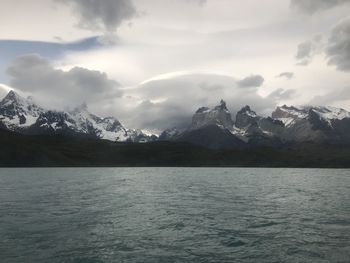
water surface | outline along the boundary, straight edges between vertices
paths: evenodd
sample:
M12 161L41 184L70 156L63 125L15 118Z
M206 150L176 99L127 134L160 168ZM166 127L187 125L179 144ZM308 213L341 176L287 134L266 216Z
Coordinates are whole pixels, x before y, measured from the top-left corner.
M87 262L260 262L349 262L350 256L350 170L289 169L211 168L110 168L79 169L0 169L0 261L8 263L15 262Z

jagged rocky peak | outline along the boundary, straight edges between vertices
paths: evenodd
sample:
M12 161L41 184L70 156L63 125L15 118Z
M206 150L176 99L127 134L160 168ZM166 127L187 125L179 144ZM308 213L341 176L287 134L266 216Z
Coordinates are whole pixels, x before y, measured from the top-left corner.
M3 98L1 102L1 106L11 105L15 105L18 106L28 104L26 103L30 101L26 101L26 99L22 97L17 93L15 91L11 90L12 91L9 91L7 95Z
M315 113L323 119L328 120L333 120L338 119L336 120L341 120L345 118L350 118L350 112L347 111L341 108L339 108L328 106L323 107L321 106L316 106L312 107L307 107L309 108L309 112L311 112L311 111Z
M318 119L322 121L330 123L333 120L341 120L346 118L350 118L350 113L343 109L334 107L326 106L304 106L300 107L288 106L284 105L276 108L272 114L272 118L282 121L286 126L291 126L295 124L299 121L308 119L310 120L314 120Z
M278 106L275 111L272 112L272 118L276 119L287 118L305 118L307 115L307 110L304 108L299 108L292 106L282 105L284 106Z
M256 112L252 110L251 109L249 105L247 105L243 107L242 108L239 112L238 110L238 113L244 113L249 115L256 116Z
M89 112L87 104L84 103L70 111L53 111L41 108L35 104L32 98L25 99L12 90L0 102L0 127L11 130L31 134L62 134L69 135L84 136L115 141L124 141L143 142L157 139L154 135L148 135L139 131L127 129L114 117L109 117L103 118Z
M213 108L203 107L199 108L193 116L192 119L191 129L197 129L205 126L212 125L216 125L220 127L221 128L223 128L231 130L233 127L234 122L233 121L231 117L231 115L227 108L225 100L221 100L219 104Z
M219 105L218 104L215 108L215 110L220 110L227 111L228 113L227 105L226 107L226 102L222 99L221 98Z
M20 128L32 125L43 111L43 109L34 103L32 99L26 99L21 96L17 93L15 91L11 90L2 100L0 103L0 120L4 126L11 130L16 130Z
M205 107L201 107L194 113L198 114L196 113L204 113L211 110L209 109L211 108Z
M7 101L9 100L13 101L18 100L16 99L20 97L15 91L11 90L10 90L7 95L3 98L3 101Z
M245 128L251 125L255 125L260 118L256 113L255 111L251 110L250 106L247 105L237 112L236 116L236 120L235 124L237 128Z

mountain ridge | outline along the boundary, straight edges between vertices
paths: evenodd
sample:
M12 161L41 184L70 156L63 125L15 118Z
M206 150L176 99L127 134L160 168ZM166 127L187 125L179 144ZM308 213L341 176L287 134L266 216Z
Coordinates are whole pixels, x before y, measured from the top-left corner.
M241 108L236 115L235 121L231 118L231 114L227 109L225 101L221 100L220 103L212 108L204 107L199 108L193 116L191 125L181 133L178 132L172 137L168 135L166 140L179 141L184 141L211 148L224 148L231 144L232 141L238 139L244 143L243 147L251 147L262 146L279 147L284 144L293 143L311 142L320 143L350 143L350 113L343 109L329 106L311 106L299 107L282 105L277 107L270 116L266 117L260 116L248 105ZM225 141L220 138L220 144L217 137L220 131L215 132L216 136L210 136L208 127L216 124L222 131L221 136L227 136L227 132L231 132L229 138ZM237 141L236 148L243 148L241 143ZM160 138L167 137L162 134Z
M307 106L299 107L282 105L277 107L268 117L259 116L249 105L243 106L234 117L228 109L225 101L221 100L218 105L211 107L202 106L193 114L192 121L187 128L181 130L174 127L164 131L158 136L145 133L139 130L125 128L115 117L100 117L90 112L85 103L69 111L57 111L45 109L35 103L33 98L24 98L11 90L0 102L0 128L24 134L37 135L62 135L87 137L95 139L104 139L115 142L136 142L165 141L190 143L205 147L216 149L242 149L260 146L279 147L284 144L309 142L320 143L350 143L350 113L342 108L326 106Z
M87 105L85 103L77 107L70 111L63 111L49 110L39 106L30 98L24 98L15 92L11 90L0 102L0 119L1 127L8 129L8 130L25 134L38 135L55 135L60 134L65 135L89 137L99 139L106 139L112 141L120 141L143 142L151 141L157 139L153 136L145 135L141 130L127 129L114 117L105 117L103 118L89 112Z

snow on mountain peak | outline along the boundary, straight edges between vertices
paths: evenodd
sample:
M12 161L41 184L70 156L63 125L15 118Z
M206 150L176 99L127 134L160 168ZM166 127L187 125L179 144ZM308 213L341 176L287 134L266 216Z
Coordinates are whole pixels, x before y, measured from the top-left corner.
M317 107L313 107L309 110L311 110L318 114L322 119L329 120L333 120L338 119L336 120L341 120L345 118L350 118L350 112L347 111L341 108L339 108L328 106L324 107L318 106Z
M15 130L18 128L26 127L31 125L35 123L35 122L39 116L43 111L41 107L37 105L30 99L26 99L22 97L14 91L12 89L3 99L0 103L0 120L7 128L11 130Z
M223 110L228 112L227 105L226 107L226 102L222 99L221 98L219 105L218 105L213 109L218 110Z
M306 119L310 119L310 114L315 114L321 119L325 121L330 124L331 120L341 120L345 118L350 118L350 113L343 109L334 107L326 106L303 106L299 107L289 106L284 105L277 108L272 114L272 118L282 121L288 128L293 125L299 120Z
M256 124L260 117L257 115L255 111L251 110L250 106L247 105L242 108L242 109L238 111L236 115L236 119L235 126L238 128L245 128L251 125Z
M238 114L244 114L249 116L253 118L257 117L257 115L255 111L251 110L250 106L248 105L244 106L239 112L238 110Z
M26 99L22 97L17 93L15 91L11 90L3 99L1 102L1 105L7 105L15 103L15 104L19 105L23 105L27 104Z
M32 98L23 98L14 91L10 91L0 103L0 124L11 131L26 132L33 134L51 133L76 134L114 141L132 141L139 140L145 141L154 140L154 136L149 136L140 131L129 130L124 128L122 124L114 117L109 117L103 118L89 112L87 105L84 103L70 111L51 111L37 106Z

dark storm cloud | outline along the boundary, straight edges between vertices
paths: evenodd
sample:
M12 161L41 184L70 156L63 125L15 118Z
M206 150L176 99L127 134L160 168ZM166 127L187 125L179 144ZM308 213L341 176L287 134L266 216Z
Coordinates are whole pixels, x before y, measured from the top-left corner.
M312 14L318 11L329 9L339 5L341 5L346 3L350 3L350 0L291 0L291 8L295 8L307 13Z
M294 73L292 72L283 72L276 76L278 78L285 78L289 80L293 78L294 77Z
M237 83L239 87L259 87L263 84L264 80L264 78L260 75L251 75L238 81Z
M94 31L99 30L110 32L115 32L117 28L121 25L123 21L131 19L137 15L136 8L131 0L56 0L57 2L64 3L71 6L76 14L79 18L78 26L82 28Z
M328 45L326 49L326 54L329 60L328 63L330 65L335 65L338 70L346 71L350 71L350 18L347 18L339 23L339 24L332 29L331 34L328 41Z
M16 58L11 66L7 69L7 73L10 77L10 85L16 89L34 95L53 105L56 103L64 106L77 104L85 101L88 102L101 100L112 96L117 97L122 95L119 89L119 84L115 81L109 79L105 73L100 72L79 67L75 67L68 71L59 70L54 68L48 60L36 54L28 54Z

